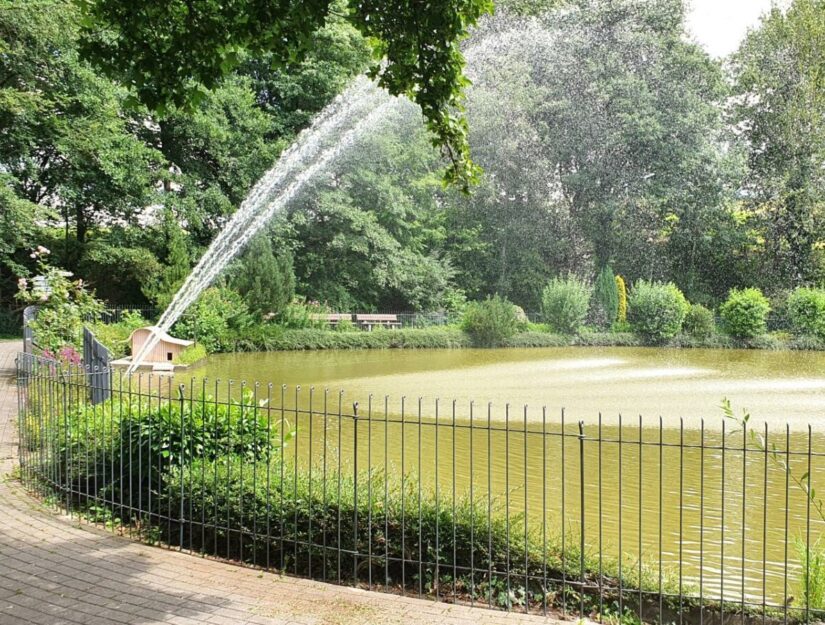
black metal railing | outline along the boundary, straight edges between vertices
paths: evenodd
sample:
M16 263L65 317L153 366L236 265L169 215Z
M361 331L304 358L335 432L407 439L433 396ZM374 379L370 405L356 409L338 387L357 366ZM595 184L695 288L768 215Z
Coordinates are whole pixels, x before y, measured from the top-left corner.
M542 408L368 397L348 398L343 392L204 380L179 382L169 377L114 375L111 400L93 406L89 372L23 354L18 361L21 476L27 487L70 512L147 542L308 577L433 599L550 615L584 615L606 622L706 623L809 622L822 619L825 562L820 538L824 525L815 491L825 477L825 443L811 430L771 429L726 421L692 426L596 417L591 421L573 421Z

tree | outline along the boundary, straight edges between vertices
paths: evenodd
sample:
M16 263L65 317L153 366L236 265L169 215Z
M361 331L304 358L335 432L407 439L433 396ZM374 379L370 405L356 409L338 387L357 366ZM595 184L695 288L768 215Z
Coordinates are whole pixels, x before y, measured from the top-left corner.
M17 278L30 275L28 252L38 244L36 240L36 220L46 216L39 206L18 197L6 183L7 177L0 175L0 304L10 305L17 290Z
M746 188L747 205L763 223L767 257L767 269L774 286L787 287L821 280L825 274L825 260L817 250L825 232L825 178L822 167L825 156L825 0L794 0L786 12L776 7L764 17L758 28L750 32L732 59L737 93L734 122L741 128L748 148L749 176Z
M265 233L253 238L246 252L234 271L234 277L231 284L244 298L250 311L260 316L280 314L293 299L295 294L295 278L292 257L288 251L275 256L269 235Z
M430 310L444 307L456 296L451 262L445 250L446 229L441 204L441 185L437 176L438 158L420 126L420 114L411 106L394 112L386 121L339 158L305 195L298 200L287 222L277 227L282 247L293 249L298 291L305 296L343 310L401 309Z
M313 44L313 33L323 26L331 12L340 13L371 42L376 58L385 60L371 71L392 94L407 94L421 107L429 127L451 161L446 177L468 183L477 173L469 157L466 121L455 112L461 110L461 92L466 83L462 70L465 63L458 44L482 15L492 10L492 0L444 0L424 3L405 0L351 0L339 3L328 0L289 0L275 4L244 0L227 3L216 0L145 0L137 4L128 0L81 0L85 27L85 51L95 63L133 89L139 99L154 109L195 104L203 98L205 89L211 89L242 62L245 53L269 56L273 62L285 67L304 57Z
M164 261L164 267L156 283L147 287L145 294L161 308L167 307L188 275L191 269L191 261L186 238L172 211L166 210L164 214L163 229L166 242L166 255Z
M684 36L684 6L679 0L644 2L637 0L577 0L561 11L545 12L540 19L489 24L490 44L467 49L473 86L466 93L471 147L486 176L472 198L447 204L457 246L471 225L479 231L465 252L454 256L460 282L500 292L519 304L536 309L542 286L555 274L591 275L609 261L630 278L674 278L680 283L706 284L714 268L702 261L712 244L717 225L728 219L728 204L738 178L737 155L729 149L721 110L727 93L721 67Z
M8 183L19 198L48 207L61 214L66 230L66 264L76 270L83 257L90 230L100 224L133 219L148 203L160 174L160 155L140 141L132 131L140 122L138 118L122 114L121 102L127 96L123 89L94 73L76 54L76 14L70 4L56 0L41 0L31 3L1 3L0 8L0 37L3 47L0 57L0 128L0 170L8 174ZM68 233L71 226L75 244L69 247Z
M619 295L616 280L612 270L609 265L605 265L600 271L595 281L593 295L593 315L595 323L602 327L610 328L613 323L617 320L619 305Z

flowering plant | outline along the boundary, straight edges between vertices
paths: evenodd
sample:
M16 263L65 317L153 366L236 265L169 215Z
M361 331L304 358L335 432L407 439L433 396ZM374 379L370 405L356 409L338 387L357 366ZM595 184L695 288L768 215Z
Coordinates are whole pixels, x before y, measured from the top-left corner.
M83 323L97 320L104 307L85 286L81 279L71 280L72 273L47 264L46 260L50 252L44 246L39 246L30 254L38 262L39 276L30 280L19 278L17 299L27 304L38 306L37 318L29 323L37 345L59 359L72 364L79 364L80 358L75 349L81 345Z

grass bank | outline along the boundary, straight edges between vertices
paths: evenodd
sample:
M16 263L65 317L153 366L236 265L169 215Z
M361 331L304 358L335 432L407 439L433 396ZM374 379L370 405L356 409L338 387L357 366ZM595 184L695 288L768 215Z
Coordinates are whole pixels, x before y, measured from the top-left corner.
M449 349L478 347L469 333L454 326L413 329L362 331L336 331L321 329L282 329L275 326L260 326L223 343L219 351L226 352L373 349L410 349L433 348ZM599 347L630 347L651 346L669 348L758 349L767 350L825 350L825 342L812 337L795 337L785 333L773 333L750 339L737 339L720 334L702 338L681 334L666 342L652 345L631 332L605 332L585 331L575 335L565 335L539 330L527 330L504 340L494 347L524 348L584 346Z

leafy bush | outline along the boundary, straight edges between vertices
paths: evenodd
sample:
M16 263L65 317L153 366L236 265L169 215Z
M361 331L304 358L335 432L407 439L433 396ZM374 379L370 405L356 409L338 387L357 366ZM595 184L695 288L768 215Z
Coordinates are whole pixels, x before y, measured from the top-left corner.
M483 346L498 346L527 326L524 320L520 320L515 306L505 299L497 295L480 302L473 302L467 305L462 322L462 328L469 333L475 344Z
M698 338L707 338L711 336L715 333L715 321L713 312L700 304L693 304L690 307L685 318L683 326L683 331L689 335Z
M825 290L810 288L797 288L788 298L787 306L788 314L793 329L799 335L816 337L820 339L825 339Z
M106 346L114 358L120 358L125 356L130 353L129 337L134 330L148 325L148 323L138 311L127 311L122 316L120 322L108 324L101 322L94 323L90 328L96 337L102 344Z
M209 353L227 349L231 346L238 331L248 329L252 322L247 306L239 294L229 289L213 287L205 290L196 302L175 326L174 333L181 337L194 340L203 345Z
M564 334L575 334L584 322L587 314L591 296L591 289L585 282L573 276L569 276L567 279L555 278L546 286L542 294L542 311L546 322L557 332Z
M72 274L59 268L47 265L45 259L49 254L49 250L40 246L32 255L37 261L41 279L39 283L21 278L18 282L17 299L29 305L38 306L37 318L28 323L34 334L34 340L37 346L54 354L67 346L79 349L82 344L82 334L84 323L93 321L98 318L103 309L102 303L96 299L93 293L87 290L82 280L69 280Z
M625 324L627 320L627 307L628 303L626 283L622 276L616 274L615 279L618 299L618 303L616 321L619 324Z
M303 298L296 298L289 304L288 304L277 318L278 324L284 328L293 329L318 328L327 328L327 322L319 317L330 312L328 308L317 302L307 300Z
M334 329L339 332L348 332L357 331L358 329L354 322L350 319L342 319L338 321Z
M648 341L658 343L674 337L681 329L690 305L680 290L672 283L663 284L641 280L636 284L631 293L629 300L628 321L633 331Z
M609 328L617 318L619 305L619 295L615 278L612 270L608 264L602 268L597 277L594 287L592 303L592 318L594 323L601 328Z
M95 476L94 482L98 487L116 489L125 496L136 496L139 491L162 487L162 471L201 458L214 459L223 454L237 455L249 460L270 457L278 451L274 446L274 441L279 441L279 421L269 414L263 404L256 405L251 391L246 390L241 398L225 403L206 398L202 401L181 401L173 398L166 401L130 400L125 388L118 398L96 406L81 405L68 412L64 424L51 434L59 451L54 460L66 473L68 479L88 489L88 476ZM123 479L107 470L112 464L123 465ZM292 432L284 432L285 440L291 438ZM158 481L152 481L152 472Z
M205 347L201 343L196 343L184 349L174 360L174 364L191 365L207 357L208 353Z
M748 288L743 290L735 289L731 290L726 301L720 306L720 314L725 332L736 338L750 339L766 333L766 319L770 309L770 303L758 288Z

